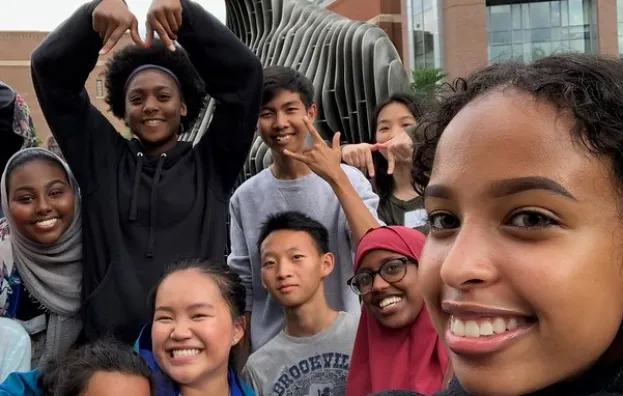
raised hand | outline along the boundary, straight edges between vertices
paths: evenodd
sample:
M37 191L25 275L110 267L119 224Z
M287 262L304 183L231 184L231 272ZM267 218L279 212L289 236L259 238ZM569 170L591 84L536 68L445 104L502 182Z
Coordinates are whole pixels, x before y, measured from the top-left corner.
M372 152L379 150L375 144L361 143L359 144L349 144L342 147L342 160L347 164L355 167L361 170L364 174L367 173L370 177L374 177L375 173L374 163L372 156Z
M383 143L377 143L375 146L386 158L388 162L388 168L387 173L392 174L397 163L412 163L413 147L413 141L407 132L401 132L389 140Z
M157 32L160 38L163 42L171 51L175 51L175 46L174 41L177 40L177 35L182 23L182 8L180 0L154 0L151 5L148 11L146 20L147 30L146 42L148 46L152 43L154 36L154 32Z
M336 132L333 137L332 143L332 147L329 147L322 137L314 127L308 117L304 117L303 121L303 125L295 125L296 128L302 130L307 129L312 137L312 144L302 149L301 153L295 153L288 150L284 150L284 154L305 164L315 173L329 183L336 181L342 171L341 166L340 137L340 133Z
M106 54L114 47L125 32L129 29L132 40L138 45L145 46L138 32L138 22L136 17L122 0L103 0L95 9L92 14L92 23L94 31L98 33L103 42L103 46L99 53L102 55Z

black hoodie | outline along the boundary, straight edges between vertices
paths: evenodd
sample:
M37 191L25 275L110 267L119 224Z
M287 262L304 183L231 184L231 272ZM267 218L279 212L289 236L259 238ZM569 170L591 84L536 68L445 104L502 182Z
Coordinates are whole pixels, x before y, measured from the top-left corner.
M148 319L145 297L167 267L178 258L199 257L223 260L226 241L226 222L228 197L250 149L258 116L261 95L262 67L258 58L224 25L193 1L182 0L183 21L177 38L206 84L207 92L218 102L210 127L194 149L190 143L179 143L165 155L149 158L143 155L140 144L126 141L91 103L84 86L97 61L102 42L92 28L92 12L101 0L86 3L45 39L32 55L32 76L38 99L46 119L68 163L78 179L83 197L83 243L84 247L83 308L85 335L89 341L110 334L126 342L132 342L138 335L141 327Z

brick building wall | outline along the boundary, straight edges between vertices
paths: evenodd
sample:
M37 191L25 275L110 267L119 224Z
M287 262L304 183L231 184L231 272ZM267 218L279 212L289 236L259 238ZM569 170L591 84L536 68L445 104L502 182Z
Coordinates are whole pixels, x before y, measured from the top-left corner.
M403 53L403 18L401 15L401 0L329 0L320 4L333 11L350 19L369 22L375 24L385 31L388 36L392 41L397 49L402 60L404 60Z
M44 144L51 135L50 131L37 101L32 83L30 68L30 56L39 43L47 36L48 32L20 31L0 31L0 80L11 86L16 91L23 96L31 110L34 124L37 130L37 134ZM96 67L89 77L85 85L93 104L121 131L125 130L123 123L112 116L102 96L104 92L103 75L105 71L105 63L110 54L99 59ZM116 48L117 50L130 42L129 37L124 37Z

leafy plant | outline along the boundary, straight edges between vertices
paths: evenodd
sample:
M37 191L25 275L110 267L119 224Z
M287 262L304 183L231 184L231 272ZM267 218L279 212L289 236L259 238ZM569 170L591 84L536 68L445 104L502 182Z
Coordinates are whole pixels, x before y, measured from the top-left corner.
M433 99L435 91L441 84L448 74L441 69L437 68L420 68L412 70L412 77L411 90L417 95L422 97L427 100Z

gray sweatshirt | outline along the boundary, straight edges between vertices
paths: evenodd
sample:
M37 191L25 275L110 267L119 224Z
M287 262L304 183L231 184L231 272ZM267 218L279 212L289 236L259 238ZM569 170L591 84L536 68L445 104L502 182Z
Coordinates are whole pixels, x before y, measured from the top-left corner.
M251 351L255 351L279 333L283 327L283 315L281 306L271 298L267 291L263 288L260 277L260 259L257 244L260 228L269 215L292 210L300 211L322 223L329 230L329 247L336 259L334 271L325 279L325 294L329 305L336 310L350 312L359 316L361 307L358 298L345 283L353 275L352 266L354 245L351 241L350 230L344 213L337 198L328 183L314 173L295 180L281 180L276 178L270 169L265 169L241 185L232 196L230 203L230 216L231 252L228 258L228 265L240 275L247 291L246 310L251 313ZM373 191L370 183L360 171L348 165L341 165L351 183L374 217L378 219L377 212L379 198Z

